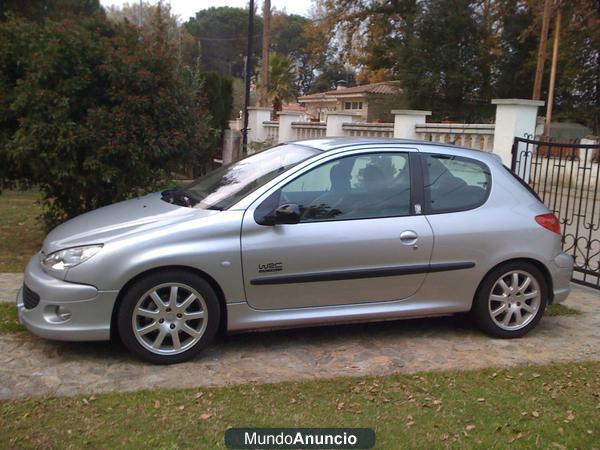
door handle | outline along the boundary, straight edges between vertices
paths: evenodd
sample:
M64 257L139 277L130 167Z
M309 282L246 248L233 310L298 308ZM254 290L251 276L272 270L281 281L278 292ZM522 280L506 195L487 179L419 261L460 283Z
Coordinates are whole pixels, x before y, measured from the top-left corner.
M406 245L411 245L415 244L418 238L418 237L417 233L411 230L406 230L408 231L403 231L400 235L400 239L403 244Z

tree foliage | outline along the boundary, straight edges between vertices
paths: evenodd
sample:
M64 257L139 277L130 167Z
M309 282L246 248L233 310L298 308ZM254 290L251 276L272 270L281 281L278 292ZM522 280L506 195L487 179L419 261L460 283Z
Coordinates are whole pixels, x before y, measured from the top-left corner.
M128 22L135 25L141 25L139 31L144 38L148 38L152 36L156 33L156 21L155 19L158 13L163 19L165 28L165 35L171 48L175 50L179 65L195 66L199 55L199 48L195 39L189 32L186 27L180 24L179 17L173 14L169 3L159 3L153 4L149 2L134 3L126 3L120 7L114 5L106 8L106 12L108 19L118 22Z
M240 78L244 77L245 59L247 40L248 11L242 8L226 7L212 7L197 13L185 23L185 27L196 40L200 66L203 70L227 76ZM295 70L294 87L300 93L307 93L312 85L315 74L315 60L312 46L306 31L311 21L306 17L273 10L271 20L270 43L270 51L283 55L290 61ZM261 64L263 18L255 14L253 52L255 65Z
M309 39L306 33L306 29L310 24L310 20L302 16L292 14L290 15L280 11L274 11L271 20L271 35L270 39L271 47L271 51L285 56L290 60L294 67L296 75L294 81L294 86L296 91L301 94L308 93L314 80L315 72L314 58L312 54L312 50Z
M282 110L283 102L288 102L294 100L297 94L294 84L295 75L294 68L290 59L284 55L276 53L270 53L269 58L269 75L268 98L272 104L274 114Z
M564 2L563 11L564 20L562 26L557 79L556 104L556 119L578 121L594 130L596 134L600 134L600 0L573 0L568 2Z
M353 69L337 60L326 61L317 66L317 73L309 91L309 93L323 92L336 88L338 81L345 81L347 85L352 85L356 83L356 75Z
M228 7L212 7L196 13L195 17L189 19L185 25L190 34L196 39L198 46L200 68L206 71L215 71L223 75L243 78L244 74L248 24L248 10L242 8ZM262 44L261 38L263 26L262 18L255 15L254 24L254 35L253 50L254 58L258 58L261 54Z
M0 19L6 19L9 14L17 16L31 20L40 21L46 18L61 19L66 15L87 14L102 14L103 12L99 0L3 0L0 4Z
M4 187L16 183L37 185L42 192L45 209L44 222L49 227L85 211L156 189L163 183L165 174L183 161L189 164L211 156L209 147L213 133L206 110L206 98L197 75L192 72L187 78L178 68L175 53L165 37L166 24L160 14L156 16L155 34L141 39L137 29L127 24L109 22L101 14L67 16L61 20L48 18L39 23L13 16L0 25L0 171L0 182Z
M313 53L318 52L326 62L337 61L355 68L359 82L371 82L392 79L402 81L406 94L415 108L432 109L439 119L483 120L491 116L490 100L495 97L531 98L543 4L542 0L317 0L314 20L308 31L312 38ZM584 122L598 131L600 52L600 2L596 0L573 0L560 2L563 16L555 105L556 116ZM552 45L550 40L545 70L544 87L548 84L549 61Z
M110 20L135 24L141 23L140 32L144 39L150 39L158 33L164 35L170 48L174 50L178 68L182 72L184 80L192 90L199 89L205 93L207 107L211 115L210 123L212 127L219 131L215 137L215 146L220 145L216 142L222 131L228 127L228 121L231 117L232 103L232 78L213 71L203 71L198 45L195 37L190 34L186 26L180 23L179 18L171 12L171 5L154 4L143 2L139 3L127 4L121 7L113 6L107 8L107 16ZM162 18L161 23L165 30L157 30L157 14Z
M215 72L208 72L200 74L203 81L203 89L206 93L207 104L209 109L211 118L210 123L213 128L221 130L228 128L228 121L231 117L231 112L233 104L233 83L231 78L225 77Z

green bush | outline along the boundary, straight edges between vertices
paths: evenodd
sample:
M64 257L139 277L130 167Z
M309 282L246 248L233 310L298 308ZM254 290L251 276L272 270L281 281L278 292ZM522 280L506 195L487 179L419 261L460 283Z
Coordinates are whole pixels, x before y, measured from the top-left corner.
M212 120L211 125L217 129L224 129L228 128L228 122L231 116L231 112L233 104L233 82L231 78L223 76L215 72L207 72L202 74L202 77L207 98L208 106Z
M137 29L127 24L110 23L101 14L64 17L60 20L47 19L39 23L13 17L0 24L0 184L5 187L16 183L39 186L45 206L43 218L45 225L51 227L80 213L152 190L163 184L169 171L182 163L193 165L209 159L212 155L215 131L211 126L201 82L193 71L188 79L178 67L174 51L167 42L162 19L158 14L155 35L141 39Z

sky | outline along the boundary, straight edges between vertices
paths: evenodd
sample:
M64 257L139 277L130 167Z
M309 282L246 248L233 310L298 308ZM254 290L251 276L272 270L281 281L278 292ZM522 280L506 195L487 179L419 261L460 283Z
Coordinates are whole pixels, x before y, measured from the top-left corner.
M171 8L173 13L179 16L182 21L186 21L198 11L213 6L217 7L222 6L240 7L246 8L248 4L248 0L169 0L171 1L163 0L164 3L171 3ZM271 0L271 7L280 10L284 10L290 14L308 15L312 2L309 0ZM114 5L121 6L126 3L135 3L137 0L100 0L102 6L109 6ZM262 9L263 0L255 0L259 13ZM143 0L153 4L158 3L158 0Z

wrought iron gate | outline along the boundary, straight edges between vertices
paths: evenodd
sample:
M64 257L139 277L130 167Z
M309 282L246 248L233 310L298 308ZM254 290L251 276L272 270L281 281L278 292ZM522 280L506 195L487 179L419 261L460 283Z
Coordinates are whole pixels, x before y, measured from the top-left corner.
M600 145L587 145L534 140L523 138L515 138L512 149L512 158L511 169L533 188L548 208L558 216L561 226L563 250L574 257L574 270L573 281L600 290L600 196L599 192L600 158Z

